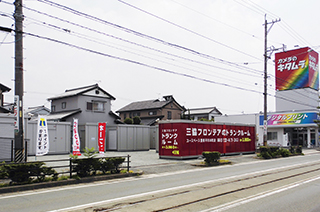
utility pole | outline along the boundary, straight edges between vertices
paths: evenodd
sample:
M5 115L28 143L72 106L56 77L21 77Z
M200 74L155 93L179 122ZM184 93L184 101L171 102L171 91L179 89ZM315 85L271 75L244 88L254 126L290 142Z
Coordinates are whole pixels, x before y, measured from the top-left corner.
M23 120L23 96L24 92L23 63L23 22L24 18L22 10L22 0L15 0L14 4L15 6L14 18L15 20L15 110L16 115L15 130L14 136L15 140L15 147L14 151L15 157L15 162L21 162L25 160L27 156L27 154L25 151L24 139Z
M264 94L264 128L263 141L263 145L266 146L267 146L267 77L268 79L267 72L267 62L269 58L269 57L267 54L267 36L274 23L281 21L278 19L269 23L267 22L266 15L265 16L265 24L264 22L265 29L265 33L264 52ZM268 24L271 24L270 28L267 27Z

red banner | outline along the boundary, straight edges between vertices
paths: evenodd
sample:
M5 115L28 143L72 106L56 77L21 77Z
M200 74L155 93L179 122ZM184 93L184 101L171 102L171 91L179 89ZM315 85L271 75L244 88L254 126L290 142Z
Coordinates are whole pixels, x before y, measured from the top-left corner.
M104 154L105 148L106 131L106 123L98 123L98 140L99 152L100 154Z

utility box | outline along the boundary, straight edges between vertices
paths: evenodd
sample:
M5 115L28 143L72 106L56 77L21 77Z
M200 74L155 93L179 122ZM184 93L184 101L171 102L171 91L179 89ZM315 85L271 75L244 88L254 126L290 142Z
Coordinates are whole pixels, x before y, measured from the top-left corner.
M202 155L202 152L207 151L217 151L224 155L228 154L247 153L255 153L255 141L256 137L254 125L238 125L219 123L183 120L173 120L171 121L159 121L159 157L162 158L185 159L190 158L196 158Z

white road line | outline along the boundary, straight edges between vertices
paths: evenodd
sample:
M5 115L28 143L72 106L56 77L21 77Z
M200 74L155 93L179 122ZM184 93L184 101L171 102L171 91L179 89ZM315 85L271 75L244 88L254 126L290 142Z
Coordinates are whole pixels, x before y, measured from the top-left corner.
M42 194L46 193L63 191L65 190L69 190L83 188L99 186L126 182L141 180L146 179L173 175L185 173L195 172L199 172L208 170L213 169L219 169L226 168L226 166L220 166L218 167L210 167L202 169L195 169L172 172L157 174L144 175L137 177L139 178L135 177L116 179L111 181L106 181L98 183L92 183L83 185L71 186L59 188L51 188L48 190L38 190L37 192L31 191L27 191L22 193L11 195L2 194L2 196L0 196L0 200L5 199L25 196ZM320 159L315 161L302 163L300 164L291 165L259 171L236 176L227 177L227 178L205 181L201 184L211 183L217 181L217 182L223 180L232 179L238 177L244 177L248 176L262 173L272 171L284 169L298 166L305 165L313 163L320 162ZM241 166L251 164L266 162L268 162L267 160L263 160L261 161L255 161L247 163L236 164L232 166Z
M252 173L249 173L241 175L233 176L221 179L218 179L206 181L180 186L164 189L152 191L148 192L121 197L112 199L85 204L66 208L59 209L51 211L49 212L59 212L71 210L77 210L95 206L109 203L121 200L122 201L127 199L140 197L157 194L158 193L177 190L184 189L196 186L200 186L205 184L234 179L244 177L250 176L267 172L272 171L274 171L282 169L295 167L312 163L315 163L315 161L311 162L308 162L300 164L291 165L284 167L265 170ZM316 161L319 162L320 160Z
M212 208L200 211L201 212L218 212L227 210L244 204L263 198L294 188L320 179L320 177L316 177L314 178L310 178L307 180L302 180L285 186L275 189L264 192L254 195L244 198L236 200L232 202L214 207Z

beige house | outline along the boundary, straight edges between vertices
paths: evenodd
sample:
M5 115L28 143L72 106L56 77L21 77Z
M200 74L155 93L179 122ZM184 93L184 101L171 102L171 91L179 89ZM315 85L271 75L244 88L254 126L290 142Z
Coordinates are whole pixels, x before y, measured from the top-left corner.
M141 121L141 124L146 125L150 125L150 126L155 124L157 120L166 120L181 119L181 115L185 112L185 108L175 101L172 95L163 96L163 100L158 100L160 99L141 101L133 102L124 107L117 111L116 111L119 115L121 117L121 121L123 121L127 118L132 118L136 116L140 117Z

